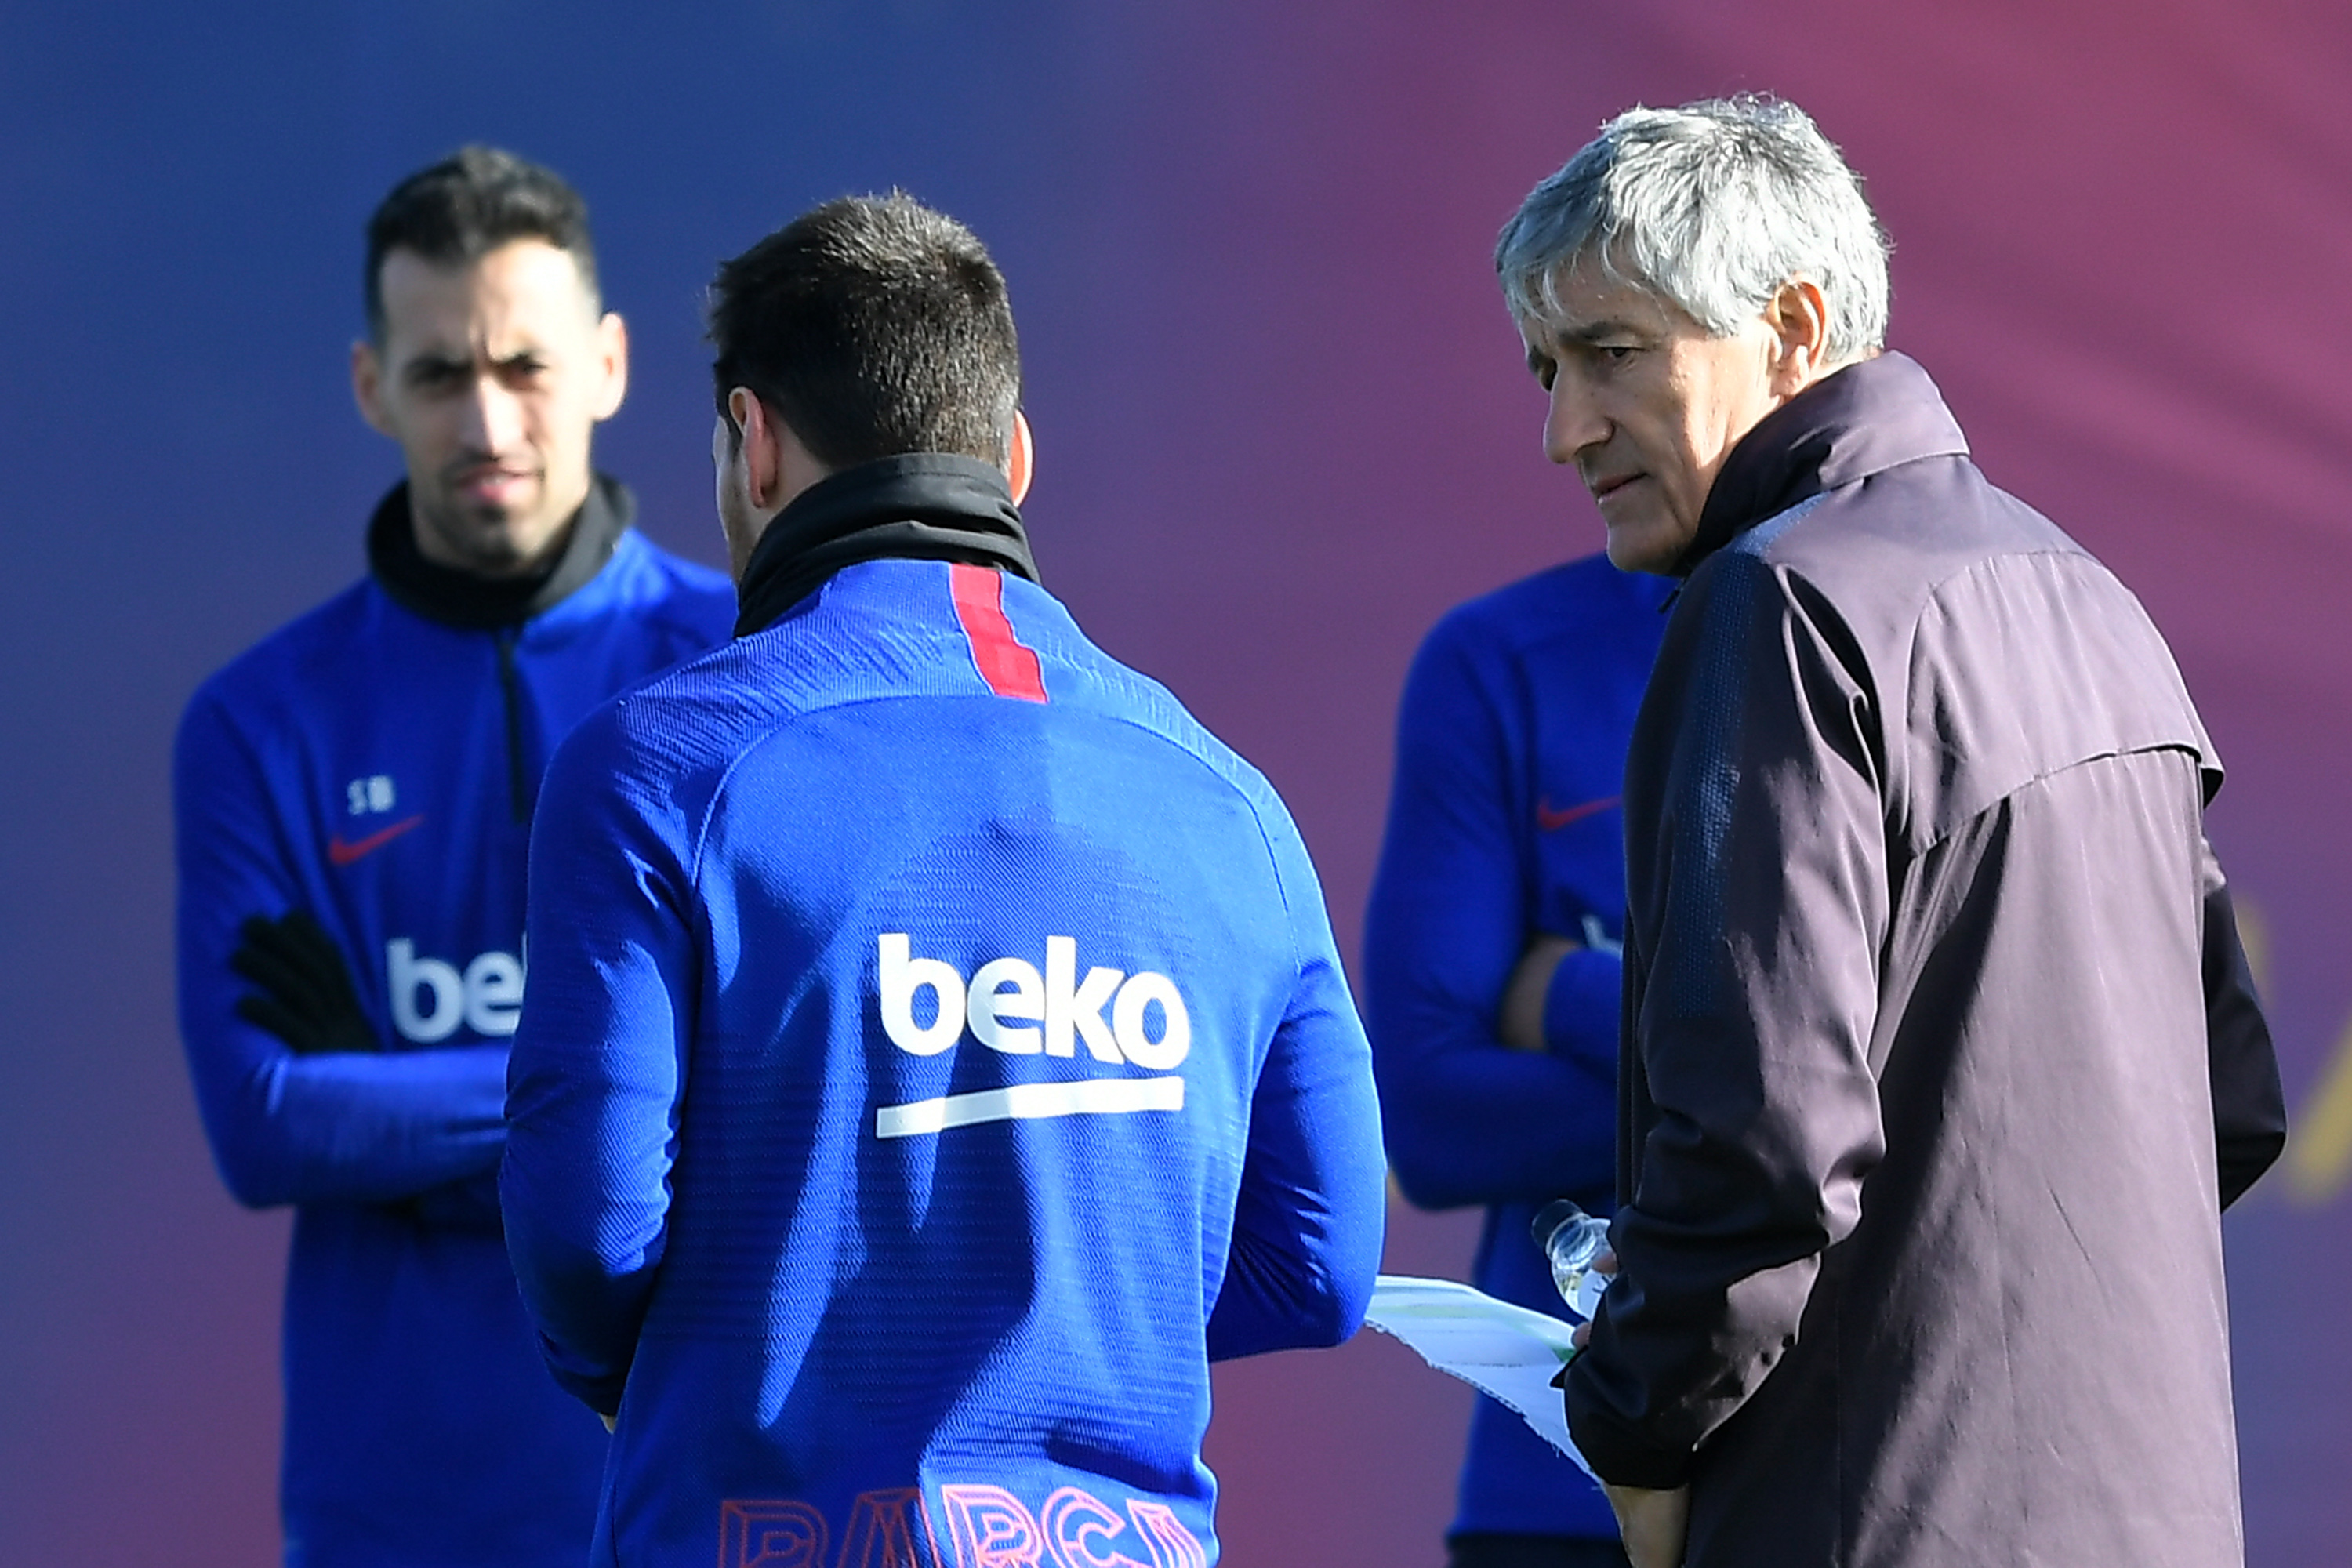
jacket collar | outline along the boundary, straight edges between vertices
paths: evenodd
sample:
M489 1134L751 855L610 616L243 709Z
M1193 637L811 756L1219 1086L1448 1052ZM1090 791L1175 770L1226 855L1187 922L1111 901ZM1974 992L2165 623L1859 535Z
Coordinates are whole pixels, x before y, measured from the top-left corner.
M635 503L625 484L598 473L583 505L571 521L565 543L554 561L542 570L514 578L488 578L428 560L416 546L406 481L395 486L380 503L369 524L367 545L372 574L387 595L404 608L425 618L470 630L518 626L551 608L595 578L635 519Z
M1905 354L1889 352L1849 366L1822 380L1765 417L1734 446L1709 491L1695 539L1673 569L1673 575L1685 578L1698 564L1741 532L1816 494L1840 488L1908 461L1934 456L1967 456L1967 442L1926 371Z
M959 562L998 568L1035 582L1037 577L1022 520L1001 470L982 460L950 454L912 452L843 468L807 489L772 521L754 547L739 586L739 638L769 626L843 567L885 557Z

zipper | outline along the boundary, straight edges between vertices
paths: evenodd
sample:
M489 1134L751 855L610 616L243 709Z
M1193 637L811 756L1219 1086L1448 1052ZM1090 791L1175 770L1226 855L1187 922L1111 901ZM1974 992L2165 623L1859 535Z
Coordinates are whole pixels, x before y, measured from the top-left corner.
M514 652L520 628L509 626L497 629L494 634L503 700L512 816L517 824L527 824L530 819L531 795L524 761L523 721L519 671Z

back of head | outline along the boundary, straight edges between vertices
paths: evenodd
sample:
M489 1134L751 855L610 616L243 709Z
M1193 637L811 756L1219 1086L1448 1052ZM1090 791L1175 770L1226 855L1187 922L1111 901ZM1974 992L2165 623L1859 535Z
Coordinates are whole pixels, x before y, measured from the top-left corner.
M586 205L576 190L552 171L498 148L470 144L441 162L406 177L384 199L368 222L365 296L370 331L380 341L384 324L381 281L383 260L394 249L404 249L438 267L462 267L511 242L536 239L567 252L576 264L591 310L598 309L596 269Z
M1005 463L1020 395L1019 348L1004 279L979 239L961 224L897 191L886 196L843 197L814 208L721 267L711 290L708 332L717 351L714 375L720 414L735 386L748 387L771 406L814 458L833 470L908 452L942 452Z
M1633 109L1621 115L1528 197L1498 238L1495 263L1514 315L1531 321L1558 313L1557 279L1570 266L1591 263L1610 280L1640 288L1668 301L1714 336L1730 336L1790 279L1809 279L1820 287L1829 308L1827 357L1836 363L1883 348L1888 314L1887 240L1864 195L1860 179L1801 110L1768 96L1698 101L1673 110Z

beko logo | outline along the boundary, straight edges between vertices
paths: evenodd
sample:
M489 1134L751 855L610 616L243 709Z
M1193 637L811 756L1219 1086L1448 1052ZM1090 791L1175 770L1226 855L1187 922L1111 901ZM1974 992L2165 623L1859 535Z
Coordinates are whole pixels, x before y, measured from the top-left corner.
M957 1044L966 1028L984 1046L1005 1054L1073 1057L1079 1040L1096 1060L1113 1065L1129 1062L1153 1071L1172 1071L1189 1053L1192 1031L1185 1004L1173 981L1161 973L1092 967L1078 980L1076 940L1066 935L1046 937L1044 971L1015 956L985 962L968 981L954 966L942 960L913 957L908 933L883 933L878 942L881 1018L886 1034L900 1049L922 1058L939 1054ZM917 1022L917 993L932 992L929 1024ZM1159 1007L1157 1038L1150 1030L1150 1008Z
M477 955L461 973L452 963L430 957L419 958L410 939L394 939L387 943L387 980L394 1024L403 1037L418 1044L436 1044L456 1032L461 1022L485 1037L508 1037L515 1032L524 991L525 963L514 954L494 950Z
M1185 1081L1173 1073L1192 1049L1192 1025L1185 1001L1174 981L1163 973L1089 966L1081 977L1074 937L1046 936L1043 969L1024 958L1007 956L983 962L968 978L949 961L914 955L908 933L886 931L878 936L878 1005L883 1032L897 1048L917 1058L935 1057L955 1047L967 1032L985 1047L1005 1055L1075 1058L1081 1044L1093 1062L1114 1067L1131 1065L1154 1076L1105 1075L1030 1081L877 1109L876 1135L884 1139L928 1134L982 1122L1182 1110Z

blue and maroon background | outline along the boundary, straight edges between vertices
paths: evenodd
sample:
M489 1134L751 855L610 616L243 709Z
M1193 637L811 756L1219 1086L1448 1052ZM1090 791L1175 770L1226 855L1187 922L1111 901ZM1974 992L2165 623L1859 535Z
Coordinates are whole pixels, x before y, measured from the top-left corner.
M1751 89L1792 96L1849 152L1895 237L1894 341L1937 376L1990 476L2058 518L2137 586L2172 640L2232 773L2210 825L2256 923L2297 1133L2289 1160L2228 1221L2249 1550L2256 1568L2331 1568L2352 1556L2352 10L2290 0L1747 0L957 5L950 0L717 0L693 8L508 1L7 4L0 32L0 1556L20 1563L257 1564L275 1560L276 1344L287 1217L236 1209L203 1148L172 1019L167 744L182 702L205 672L359 573L362 518L397 468L350 408L344 353L360 321L360 227L391 181L468 139L503 142L566 171L593 205L610 300L632 323L635 383L599 455L640 490L650 532L715 563L698 295L715 263L817 198L898 184L971 221L1012 278L1042 459L1028 512L1045 579L1107 647L1161 677L1284 789L1309 838L1351 951L1382 818L1393 702L1415 639L1451 602L1601 542L1590 500L1538 453L1541 410L1487 268L1491 236L1522 195L1621 107ZM1225 1368L1213 1442L1233 1563L1436 1563L1470 1395L1370 1335L1343 1350ZM1391 1267L1446 1274L1467 1265L1471 1218L1395 1214Z

